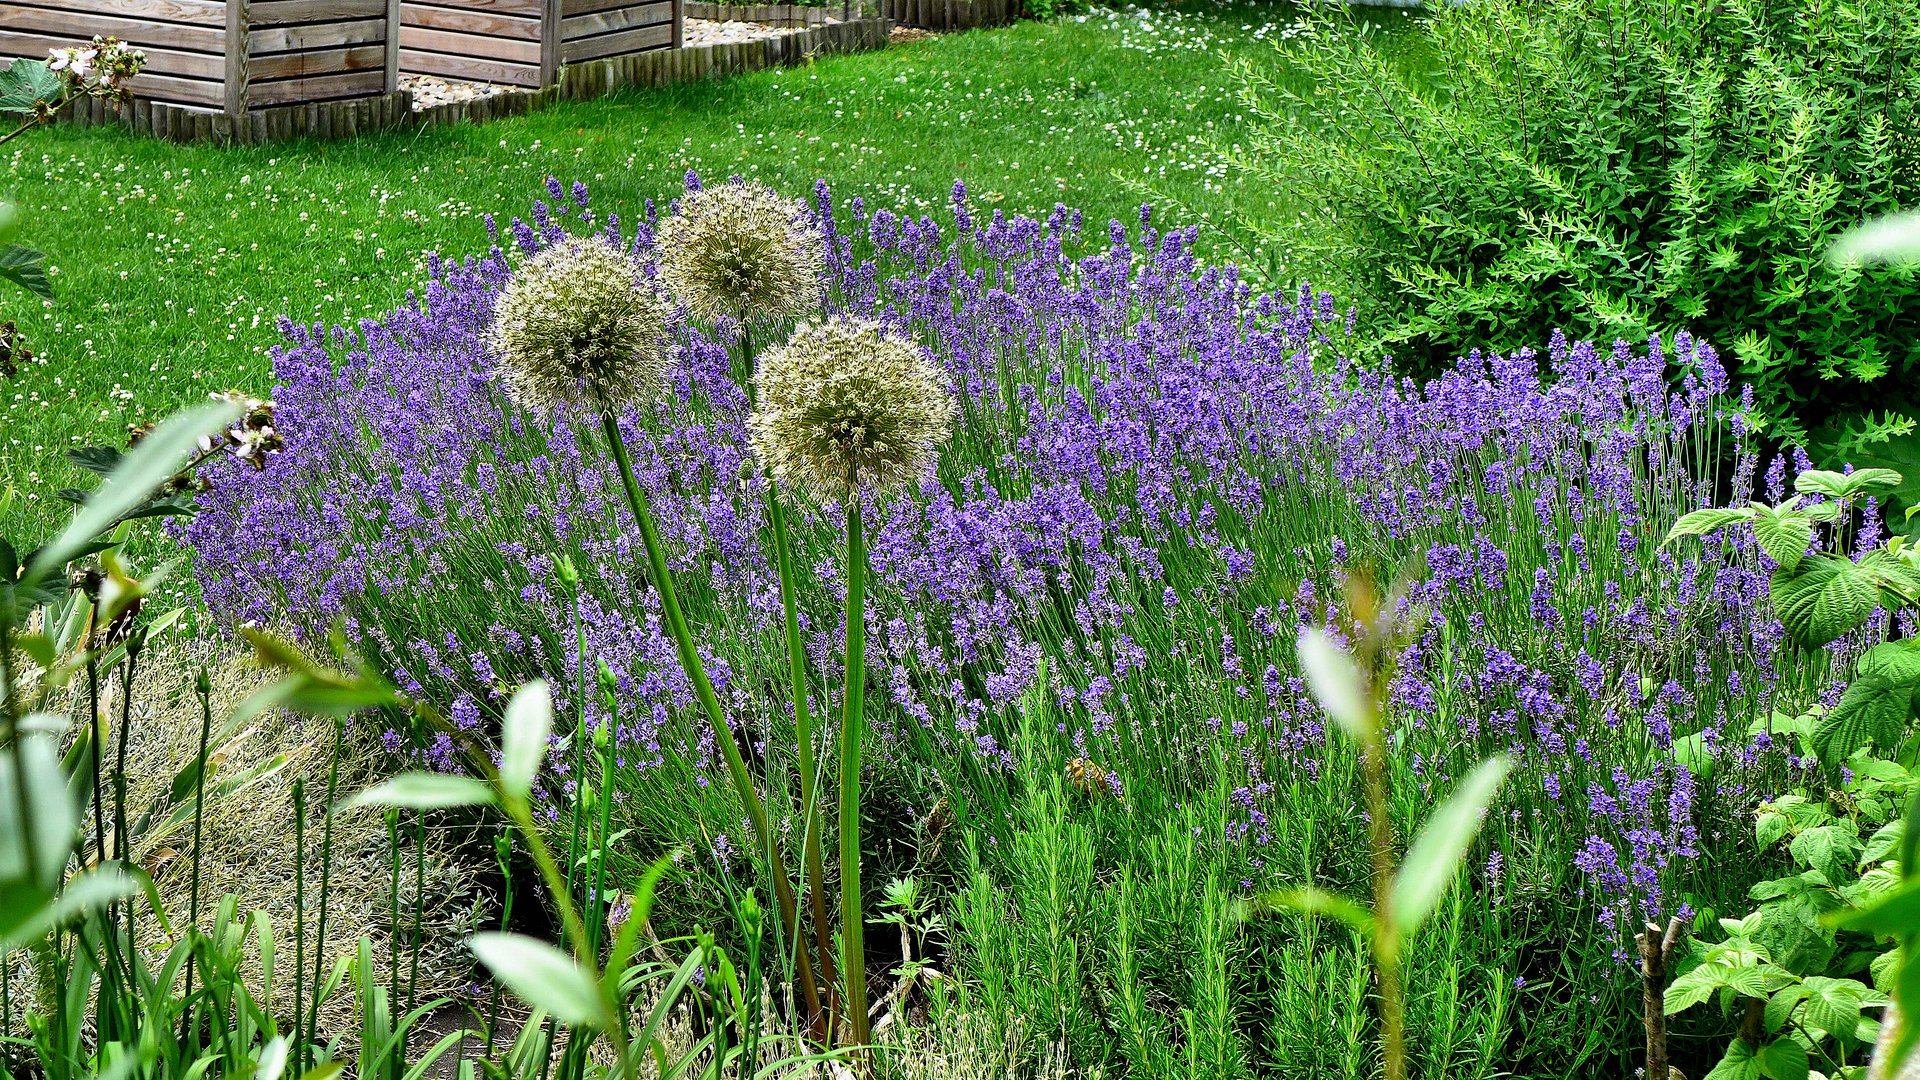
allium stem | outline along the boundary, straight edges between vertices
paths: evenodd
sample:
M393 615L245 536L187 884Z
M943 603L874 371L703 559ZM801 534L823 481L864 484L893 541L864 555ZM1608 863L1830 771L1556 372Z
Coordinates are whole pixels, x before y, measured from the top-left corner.
M867 558L860 500L856 489L847 494L847 584L845 650L846 685L841 740L838 812L842 935L847 1005L853 1044L865 1047L871 1040L865 967L860 855L860 766L864 724L864 593Z
M664 549L652 519L644 493L637 483L617 420L611 411L601 412L602 426L618 467L628 500L646 548L651 576L683 666L711 726L737 792L756 835L756 840L767 856L785 930L792 941L799 942L797 901L781 855L768 826L766 814L696 647L676 595ZM807 948L796 949L798 979L810 1017L819 1015L821 1007Z
M802 808L803 869L819 958L820 980L827 996L829 1042L832 1036L836 976L825 895L826 889L822 831L820 824L817 764L814 751L815 728L808 703L804 645L799 628L790 541L785 515L777 493L770 487L767 499L781 589L794 709L796 741Z

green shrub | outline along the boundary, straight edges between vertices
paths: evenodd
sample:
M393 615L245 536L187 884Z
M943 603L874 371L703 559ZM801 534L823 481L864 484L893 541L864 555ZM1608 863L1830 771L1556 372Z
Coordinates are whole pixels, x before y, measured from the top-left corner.
M1366 296L1362 312L1380 344L1429 369L1472 348L1512 350L1559 328L1576 337L1627 338L1688 330L1737 357L1736 381L1749 382L1776 435L1808 439L1838 457L1911 432L1920 350L1911 267L1831 268L1820 257L1830 238L1863 219L1914 202L1920 151L1911 134L1920 75L1920 3L1913 0L1728 0L1706 9L1659 0L1478 0L1440 7L1424 19L1426 35L1388 37L1339 13L1317 16L1309 31L1279 42L1278 64L1242 63L1238 76L1251 124L1228 153L1245 171L1295 198L1299 219L1248 223L1270 247L1293 253L1285 272Z

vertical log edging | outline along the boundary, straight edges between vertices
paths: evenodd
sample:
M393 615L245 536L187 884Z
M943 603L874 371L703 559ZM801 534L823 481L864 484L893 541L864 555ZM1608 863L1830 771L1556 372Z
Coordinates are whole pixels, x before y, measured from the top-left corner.
M414 111L410 92L398 89L356 99L249 108L246 92L247 31L231 32L226 65L229 81L223 109L216 111L141 98L120 107L85 100L61 110L58 119L75 124L111 124L179 143L260 144L298 138L341 138L383 130L524 115L558 100L585 100L629 87L654 87L810 62L816 56L886 48L892 21L879 17L816 24L772 38L743 43L711 44L641 52L557 68L554 83L545 90L515 92ZM231 0L227 19L246 25L246 0ZM390 30L387 45L389 86L394 78L394 34ZM684 0L685 13L699 19L697 0ZM398 0L388 0L389 13Z

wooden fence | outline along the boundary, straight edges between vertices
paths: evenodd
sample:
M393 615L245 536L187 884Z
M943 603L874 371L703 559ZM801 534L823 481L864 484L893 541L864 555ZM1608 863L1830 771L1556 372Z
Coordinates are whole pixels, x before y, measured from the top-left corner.
M394 90L393 56L397 43L389 32L394 0L0 0L0 57L45 58L49 49L78 45L97 35L112 35L146 52L146 69L130 83L136 96L151 103L219 111L231 119L275 106L381 95Z
M296 136L343 137L396 126L475 122L526 114L559 99L585 100L628 86L654 87L802 63L817 55L887 47L890 24L883 18L830 23L755 41L654 50L567 64L554 84L538 91L514 92L413 111L407 91L364 98L257 109L241 116L140 98L128 107L115 108L96 100L76 103L63 111L62 119L83 124L115 125L181 142L262 143Z
M682 0L401 0L398 65L401 72L529 88L552 86L564 65L649 50L676 48L682 43Z

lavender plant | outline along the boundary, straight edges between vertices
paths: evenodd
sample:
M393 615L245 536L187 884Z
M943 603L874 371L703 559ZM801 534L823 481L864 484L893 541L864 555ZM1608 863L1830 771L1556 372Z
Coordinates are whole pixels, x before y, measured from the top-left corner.
M1765 458L1713 350L1696 340L1598 347L1552 335L1543 353L1471 354L1423 385L1345 355L1349 315L1320 293L1265 295L1191 255L1192 231L1116 222L1097 234L1065 207L1042 220L979 215L961 187L942 221L833 203L823 186L808 207L823 244L827 318L868 319L923 346L955 395L956 425L933 482L860 505L870 580L862 580L870 823L881 795L900 808L872 832L885 874L978 846L981 872L1016 917L1038 902L1010 867L1035 816L1033 763L1072 764L1094 847L1145 883L1155 872L1140 853L1184 842L1207 871L1183 880L1253 896L1319 879L1336 888L1365 882L1364 837L1347 808L1351 764L1329 751L1324 712L1307 691L1291 643L1358 565L1428 567L1414 600L1433 613L1384 691L1399 726L1388 779L1396 824L1496 752L1515 767L1486 821L1472 905L1426 932L1462 934L1457 969L1409 972L1502 1030L1512 1068L1576 1070L1615 1053L1598 1015L1632 1023L1629 934L1650 919L1728 906L1768 872L1739 816L1803 769L1784 746L1749 732L1749 721L1829 694L1858 642L1811 650L1793 643L1769 604L1767 556L1748 533L1727 531L1682 548L1657 542L1696 506L1783 501L1796 457ZM229 468L185 531L206 599L225 620L289 620L312 635L335 623L409 694L443 701L455 730L485 734L513 681L544 675L563 696L585 653L609 665L622 708L565 700L610 733L616 780L609 827L632 847L610 879L637 879L648 851L690 842L692 872L723 874L738 866L737 838L761 836L733 783L728 728L681 720L707 711L662 596L637 567L624 479L593 451L598 417L531 418L501 390L490 329L516 262L588 233L631 252L643 280L665 259L653 220L591 214L559 194L473 259L439 262L413 304L350 330L290 325L276 357L278 420L291 445L265 473ZM790 504L783 556L754 437L737 327L675 324L664 393L612 414L653 517L714 702L740 718L755 768L820 701L785 645L799 639L812 669L850 685L841 621L855 588L838 506ZM1098 1002L1037 975L1010 975L1007 1001L1091 1062L1113 1055ZM1190 976L1187 913L1155 907L1169 921L1130 926L1133 954L1112 961L1175 1002L1222 984ZM1274 988L1245 999L1210 989L1198 1011L1229 1046L1254 1014L1310 1018ZM1289 922L1275 922L1267 948L1215 935L1205 971L1227 970L1257 955L1299 956L1303 979L1327 979ZM1416 1000L1407 1043L1444 1071L1468 1051ZM533 793L540 815L563 828L581 779L555 754ZM1203 842L1177 829L1170 809L1217 790L1220 821ZM987 947L983 920L953 920L958 962ZM769 828L768 848L804 844L806 813L793 836ZM555 576L560 554L579 568L578 596ZM1063 914L1061 926L1102 933L1096 916ZM1018 721L1031 699L1045 701L1049 723ZM456 769L450 742L427 756Z

